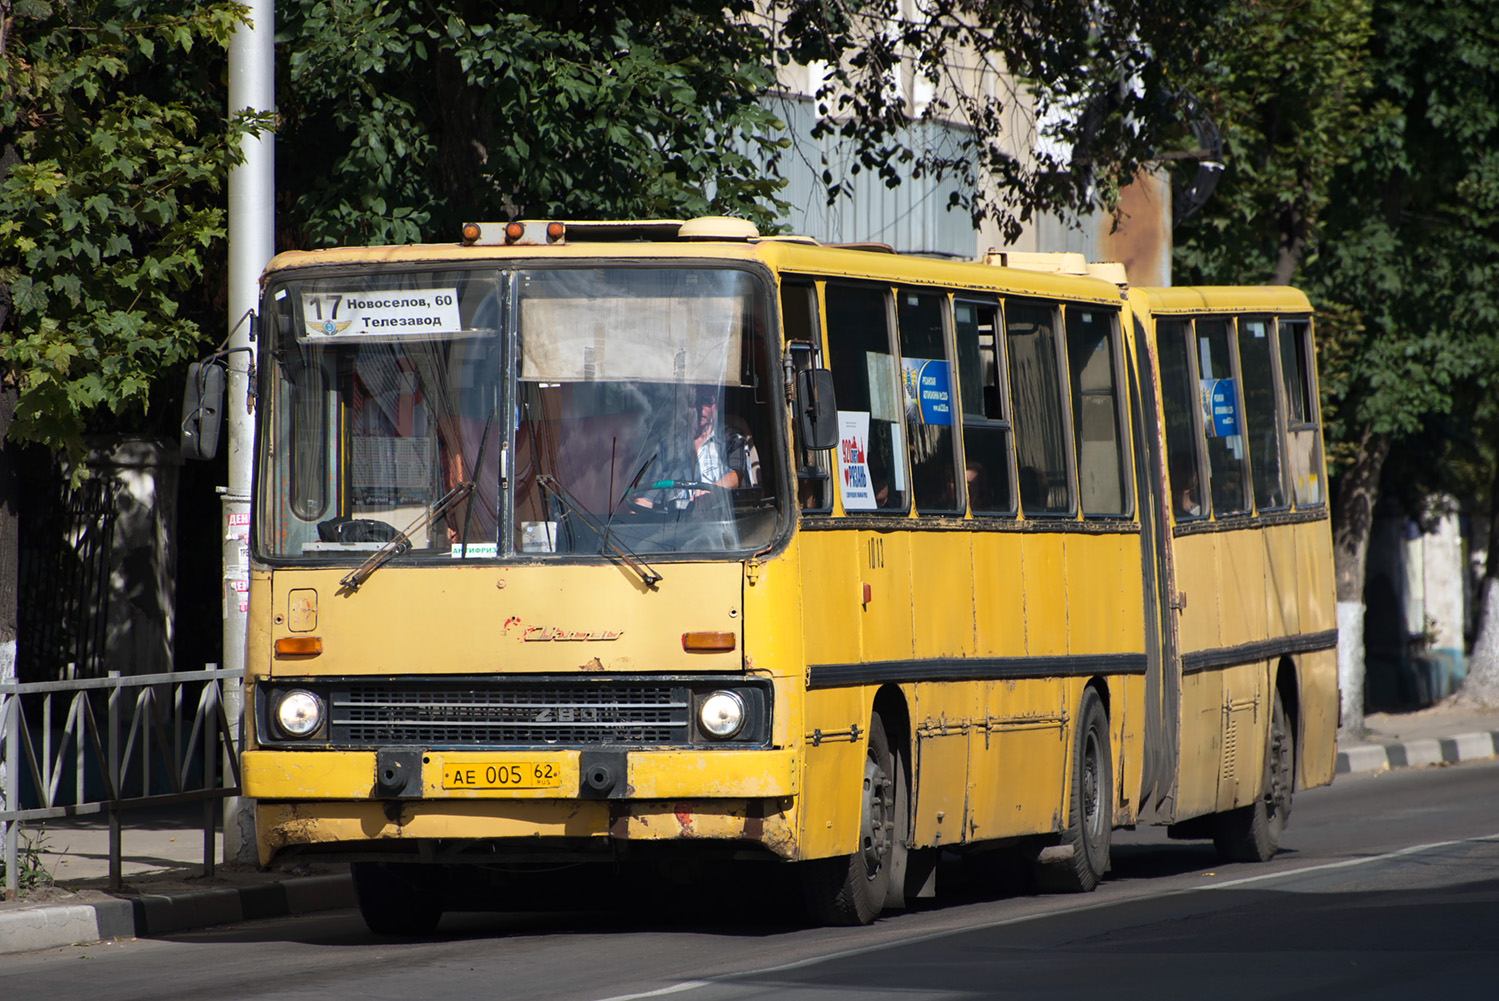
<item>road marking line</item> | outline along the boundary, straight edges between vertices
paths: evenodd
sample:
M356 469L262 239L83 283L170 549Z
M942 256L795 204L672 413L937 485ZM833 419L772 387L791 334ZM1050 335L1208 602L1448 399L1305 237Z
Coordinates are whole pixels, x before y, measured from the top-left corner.
M597 1001L634 1001L671 995L732 982L746 978L797 970L827 962L855 957L897 946L908 946L964 933L1002 927L1039 919L1082 913L1144 900L1155 900L1234 887L1286 877L1354 867L1460 845L1484 842L1499 842L1499 833L1489 835L1412 846L1380 854L1286 870L1115 900L1101 901L1061 909L1015 916L927 933L922 935L842 950L784 964L682 982L653 990L604 998Z

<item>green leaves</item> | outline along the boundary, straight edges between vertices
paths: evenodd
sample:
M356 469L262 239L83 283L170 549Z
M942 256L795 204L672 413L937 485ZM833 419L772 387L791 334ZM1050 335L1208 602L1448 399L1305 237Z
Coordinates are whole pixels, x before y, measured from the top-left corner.
M225 237L222 185L241 136L268 127L263 120L223 121L222 48L245 9L237 3L160 4L146 10L122 1L49 2L17 3L4 55L5 87L0 90L0 138L21 156L0 181L0 275L15 299L12 314L0 334L0 372L22 391L10 439L77 449L91 421L138 423L144 418L153 379L198 351L199 327L184 315L179 303L204 277L207 250Z
M1304 3L1243 4L1227 23L1225 42L1204 65L1200 86L1224 135L1227 171L1204 214L1178 231L1177 264L1194 281L1254 283L1288 278L1305 289L1318 309L1325 424L1334 468L1350 459L1367 434L1388 435L1414 446L1390 453L1396 480L1450 490L1454 455L1474 455L1478 440L1499 438L1499 410L1486 388L1499 378L1499 200L1494 151L1499 148L1499 31L1484 0L1312 0Z
M747 216L768 230L774 226L781 183L765 166L782 145L781 124L758 100L774 82L767 34L746 18L748 3L658 2L643 5L522 3L480 13L466 4L301 0L280 13L284 73L277 90L285 124L278 145L282 185L306 246L454 239L462 220L533 217L600 218L682 217L712 212Z

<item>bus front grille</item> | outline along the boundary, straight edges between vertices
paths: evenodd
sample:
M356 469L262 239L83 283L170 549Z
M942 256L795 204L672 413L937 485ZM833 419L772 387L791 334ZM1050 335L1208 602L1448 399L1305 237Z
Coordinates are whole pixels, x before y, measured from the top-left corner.
M689 725L690 691L684 687L591 680L579 683L494 681L470 685L434 682L354 682L331 691L331 743L340 746L420 745L431 748L494 747L551 747L613 745L687 745L690 741Z

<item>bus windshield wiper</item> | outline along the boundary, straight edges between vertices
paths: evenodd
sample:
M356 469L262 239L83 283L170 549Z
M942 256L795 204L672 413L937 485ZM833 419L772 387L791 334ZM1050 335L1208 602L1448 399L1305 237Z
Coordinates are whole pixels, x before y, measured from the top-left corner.
M539 485L561 501L568 511L599 537L602 549L637 574L648 587L653 589L664 578L626 546L610 538L607 525L601 525L551 474L539 474L536 479Z
M466 508L461 541L461 557L466 557L468 531L471 523L473 508L472 496L476 490L478 474L481 468L486 444L496 416L496 411L492 409L481 437L478 453L472 465L469 477L451 489L425 512L373 554L363 563L340 580L340 584L354 591L377 569L396 556L403 554L411 548L410 535L437 520L466 498L471 498Z
M394 557L411 550L410 534L424 528L444 514L475 489L475 480L469 479L455 486L439 499L437 503L409 524L405 530L400 532L383 545L360 565L340 579L340 584L355 592L374 571Z

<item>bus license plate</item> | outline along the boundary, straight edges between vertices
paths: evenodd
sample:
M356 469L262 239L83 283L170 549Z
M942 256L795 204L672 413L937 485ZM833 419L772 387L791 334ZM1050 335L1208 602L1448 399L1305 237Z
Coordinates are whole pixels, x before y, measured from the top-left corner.
M557 764L548 762L523 762L497 763L476 762L459 764L445 763L443 767L443 788L448 789L530 789L560 787L561 771Z

